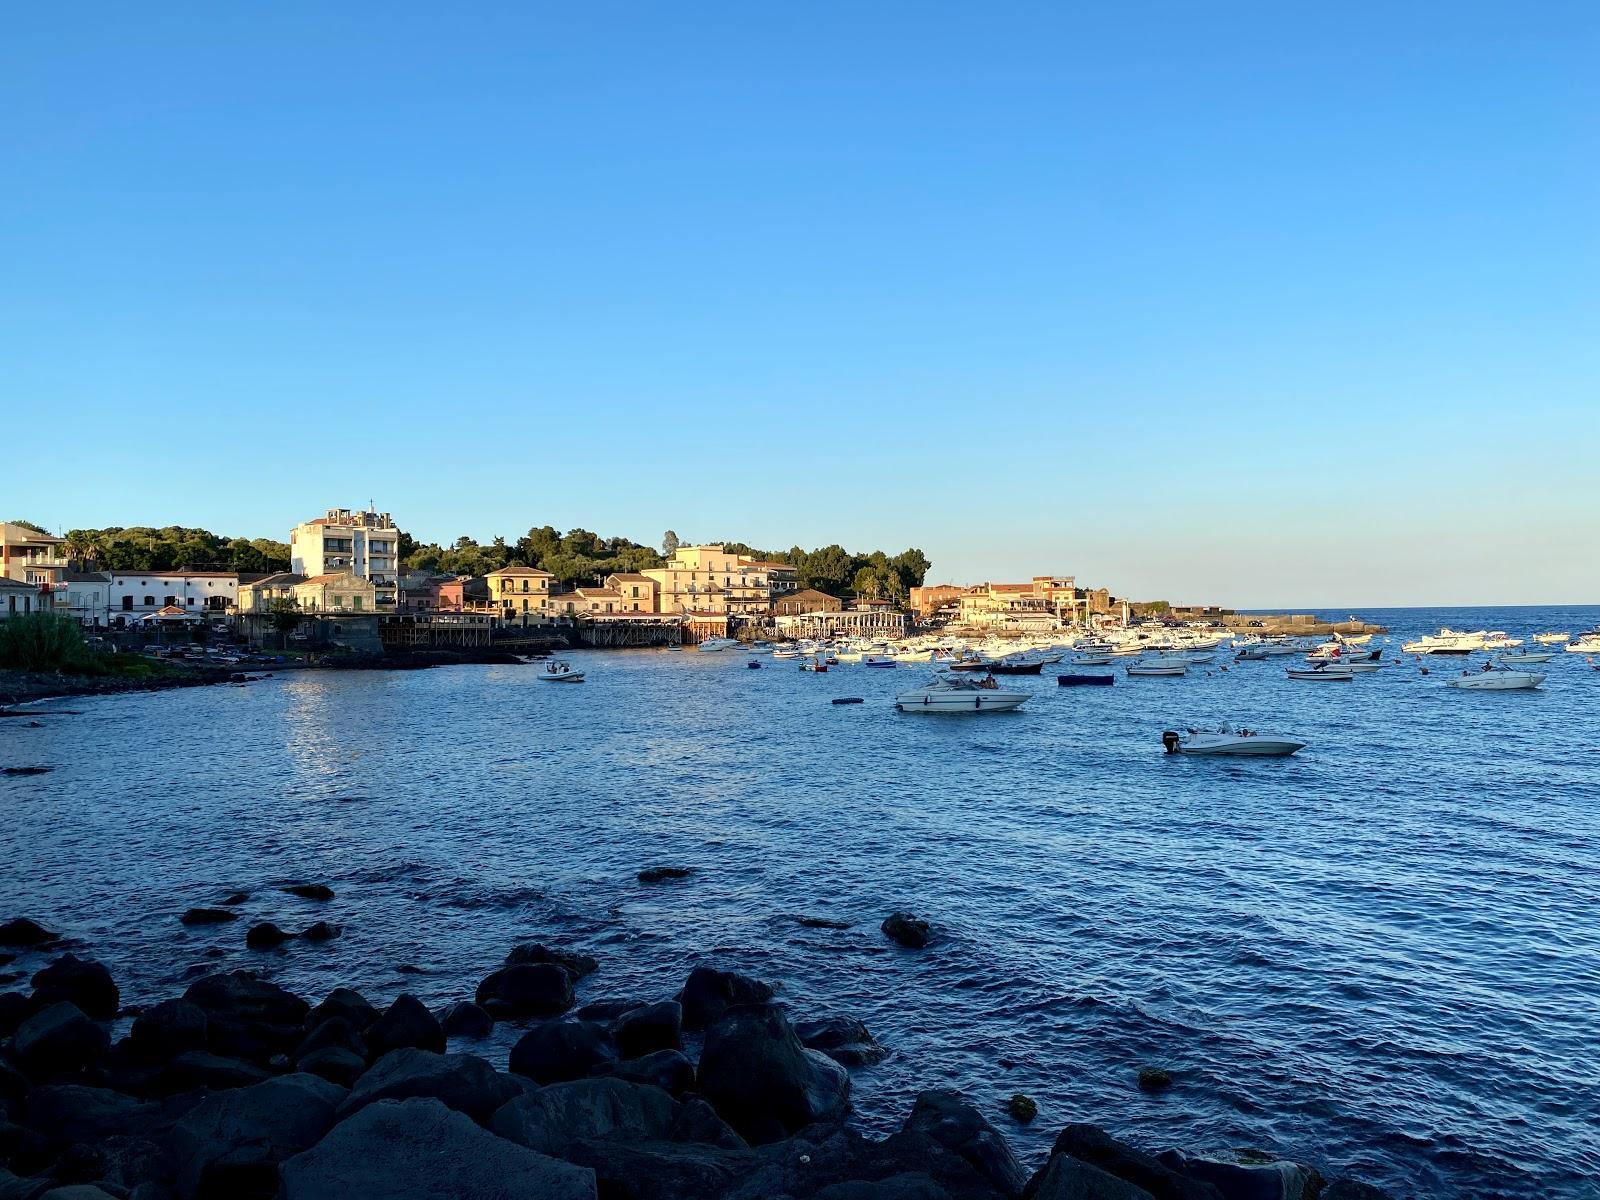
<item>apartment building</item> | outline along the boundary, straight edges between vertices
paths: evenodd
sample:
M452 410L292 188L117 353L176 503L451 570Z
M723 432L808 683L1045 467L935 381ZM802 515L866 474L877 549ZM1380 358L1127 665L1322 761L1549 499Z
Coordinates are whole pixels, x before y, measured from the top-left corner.
M615 573L607 577L605 583L607 588L618 593L620 604L618 611L634 613L655 613L659 611L659 584L648 575L641 573Z
M395 611L399 564L398 533L389 513L370 510L328 509L325 516L297 525L290 533L291 571L309 578L346 571L371 582L378 611Z
M550 619L550 592L554 577L550 572L517 564L489 572L486 576L490 603L498 609L498 618L504 624L542 624Z
M692 614L722 616L762 616L771 609L770 572L752 561L726 551L722 545L680 546L663 567L648 569L641 573L655 582L658 590L658 611L664 614Z
M41 585L59 583L61 574L70 565L61 550L65 539L10 522L0 522L0 576L20 582Z
M129 620L153 614L163 608L175 608L220 619L238 611L239 574L235 572L181 571L108 572L107 609L108 618Z

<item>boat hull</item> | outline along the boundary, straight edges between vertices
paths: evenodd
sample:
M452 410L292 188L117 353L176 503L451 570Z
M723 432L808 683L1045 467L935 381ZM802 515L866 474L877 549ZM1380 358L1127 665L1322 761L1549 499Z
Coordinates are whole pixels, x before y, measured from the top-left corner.
M1058 685L1063 687L1086 686L1111 686L1114 682L1115 676L1110 674L1101 675L1081 674L1063 674L1057 676Z
M1446 686L1464 690L1531 690L1540 687L1546 678L1545 674L1534 672L1491 672L1446 681Z
M1209 743L1182 743L1174 753L1191 756L1222 757L1285 757L1293 755L1305 747L1305 743L1282 739L1263 737L1247 737Z
M1027 693L997 691L919 692L900 693L895 700L895 707L901 712L965 714L976 714L1009 711L1017 708L1029 698Z

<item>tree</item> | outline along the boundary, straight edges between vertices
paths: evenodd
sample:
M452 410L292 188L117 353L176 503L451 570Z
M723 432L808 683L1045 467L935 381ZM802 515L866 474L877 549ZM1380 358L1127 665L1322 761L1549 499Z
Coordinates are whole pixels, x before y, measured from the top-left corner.
M8 523L26 528L38 533L48 535L48 530L41 525L30 521L18 519L14 519Z
M669 529L663 535L661 551L664 557L671 557L679 548L681 544L678 536L673 530Z
M273 601L269 607L270 618L273 628L281 634L290 634L301 624L302 616L298 602L294 597L284 597Z

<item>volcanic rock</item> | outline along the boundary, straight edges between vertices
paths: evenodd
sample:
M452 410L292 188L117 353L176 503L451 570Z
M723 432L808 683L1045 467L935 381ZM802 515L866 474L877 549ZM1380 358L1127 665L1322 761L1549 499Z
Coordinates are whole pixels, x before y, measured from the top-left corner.
M816 1121L838 1119L848 1113L850 1084L846 1070L820 1052L804 1048L782 1012L770 1003L735 1006L707 1031L698 1073L700 1090L724 1119L752 1144L774 1141Z
M102 964L66 954L35 974L32 979L34 990L32 1002L36 1009L61 1001L73 1002L85 1015L97 1020L110 1020L116 1016L119 1007L120 993L109 972Z
M267 949L274 948L295 937L295 934L283 930L271 922L262 922L251 926L246 932L246 947L253 949Z
M925 947L930 939L930 926L928 922L908 912L898 911L885 918L880 927L883 933L899 944L907 948L918 949Z
M676 1001L664 1001L638 1008L622 1015L613 1024L612 1031L621 1057L625 1059L636 1058L661 1050L681 1049L682 1008Z
M773 998L774 989L764 982L733 972L698 966L690 974L679 998L683 1013L682 1025L685 1030L695 1031L705 1029L719 1019L728 1008L738 1005L763 1003Z
M412 1048L401 1048L384 1055L360 1078L339 1111L341 1121L370 1104L381 1100L431 1097L483 1124L505 1103L523 1094L523 1088L513 1078L498 1072L482 1058L463 1054L439 1054Z
M368 1027L365 1034L369 1055L374 1061L393 1050L405 1047L412 1047L442 1054L446 1048L445 1034L436 1017L414 996L403 993L397 997L387 1010Z
M531 1029L512 1048L509 1064L512 1071L545 1085L575 1080L606 1071L618 1060L617 1050L607 1029L598 1023L574 1020L545 1021Z
M0 945L26 947L31 947L48 944L59 940L59 936L28 918L17 918L0 924Z
M530 943L517 945L506 957L504 965L511 966L525 964L555 964L566 970L575 981L595 972L599 965L594 957L578 952L548 947L540 943Z
M479 1004L471 1002L461 1002L451 1006L440 1021L447 1038L459 1038L480 1039L492 1033L495 1021Z
M795 1026L795 1032L805 1047L820 1051L846 1067L859 1067L875 1064L887 1056L888 1050L875 1040L863 1023L853 1017L831 1016L799 1022Z
M572 978L565 969L555 963L522 963L501 968L492 973L481 982L476 991L476 1002L497 1020L553 1016L566 1011L573 1003Z
M187 1051L204 1049L206 1045L207 1019L204 1009L186 1000L175 999L161 1002L142 1013L134 1021L129 1034L131 1046L146 1060L162 1061Z
M27 1074L36 1080L70 1074L83 1070L107 1054L110 1048L109 1036L103 1027L97 1024L72 1003L62 1000L36 1013L20 1024L14 1036L13 1047L17 1062Z
M201 926L228 922L238 919L239 914L222 908L197 907L186 910L179 920L185 926Z

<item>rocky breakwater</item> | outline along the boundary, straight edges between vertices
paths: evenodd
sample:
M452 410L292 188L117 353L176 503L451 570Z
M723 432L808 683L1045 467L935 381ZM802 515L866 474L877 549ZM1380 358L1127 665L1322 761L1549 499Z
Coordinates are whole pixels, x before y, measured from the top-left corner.
M0 996L0 1198L20 1200L192 1200L426 1198L469 1200L1161 1200L1369 1200L1378 1192L1289 1162L1198 1159L1173 1151L1149 1155L1088 1124L1063 1128L1047 1161L1032 1171L1017 1159L1001 1129L967 1100L947 1092L924 1092L893 1136L873 1141L849 1128L851 1069L888 1053L858 1021L834 1015L795 1022L767 982L697 966L673 997L579 1000L600 966L592 958L540 945L521 946L466 999L438 1014L404 993L383 1006L346 987L312 1003L247 970L197 977L182 994L138 1011L127 1008L110 973L91 958L61 953L43 926L14 922L15 954L43 959L27 987ZM503 1066L466 1050L500 1021L516 1022L520 1035Z

